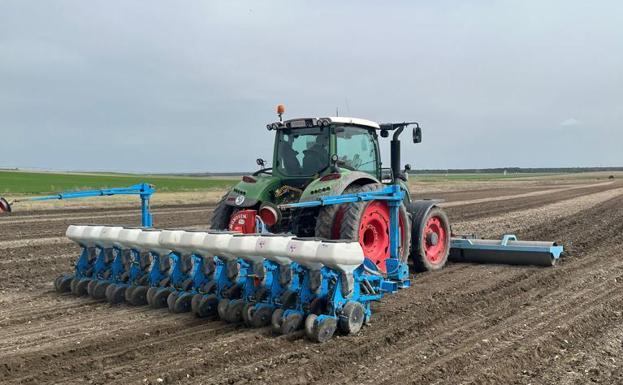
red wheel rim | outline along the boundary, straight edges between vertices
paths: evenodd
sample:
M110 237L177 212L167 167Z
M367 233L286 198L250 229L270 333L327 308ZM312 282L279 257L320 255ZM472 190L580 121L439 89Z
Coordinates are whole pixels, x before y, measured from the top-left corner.
M384 202L378 201L371 201L364 211L360 222L359 235L359 242L362 247L365 256L371 261L384 273L386 273L386 259L390 257L389 242L390 244L389 234L390 218L388 205ZM402 216L399 219L399 225L401 233L401 244L404 236L403 232L404 228L402 221Z
M425 225L423 233L424 249L426 258L430 263L435 264L442 262L446 252L446 242L447 236L445 228L441 219L437 216L431 216L428 220Z

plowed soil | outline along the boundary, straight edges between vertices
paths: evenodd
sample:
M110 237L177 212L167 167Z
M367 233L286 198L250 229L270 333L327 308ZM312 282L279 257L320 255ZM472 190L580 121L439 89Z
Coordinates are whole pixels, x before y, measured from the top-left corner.
M165 310L110 304L53 292L51 282L58 274L69 271L79 252L75 245L62 238L68 223L91 223L137 225L137 213L127 210L95 210L33 211L0 218L0 384L107 384L246 384L366 383L377 384L620 384L623 380L623 184L617 183L558 186L455 192L444 194L454 231L480 231L481 236L498 236L504 232L515 232L522 239L558 240L566 246L564 260L552 268L459 264L449 264L442 272L416 275L413 286L374 304L372 323L353 336L337 336L325 344L310 343L300 333L289 337L273 337L268 329L249 329L215 320L199 320L188 314L174 315ZM154 207L156 227L206 227L213 207L188 205Z

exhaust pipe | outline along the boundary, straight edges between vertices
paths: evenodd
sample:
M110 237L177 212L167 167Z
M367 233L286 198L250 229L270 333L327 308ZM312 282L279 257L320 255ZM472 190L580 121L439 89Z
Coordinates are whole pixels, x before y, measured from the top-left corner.
M563 246L559 245L554 242L532 241L519 241L515 235L504 235L501 241L470 238L468 237L452 238L449 259L456 262L494 263L501 264L547 266L553 266L560 257L563 251Z
M399 137L403 131L405 127L398 127L394 133L391 141L390 142L390 146L391 166L393 177L393 182L396 183L396 180L401 177L401 143Z

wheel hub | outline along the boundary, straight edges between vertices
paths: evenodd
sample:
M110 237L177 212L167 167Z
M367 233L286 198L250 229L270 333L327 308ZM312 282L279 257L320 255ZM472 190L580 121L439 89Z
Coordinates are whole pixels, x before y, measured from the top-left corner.
M438 237L437 233L428 233L426 237L426 241L428 246L434 246L438 244L439 237Z
M359 230L359 241L366 257L376 265L381 272L386 273L386 268L385 263L386 259L390 257L390 252L389 245L390 241L389 237L390 219L389 208L385 202L377 201L372 201L366 208L363 213L361 218ZM404 228L401 216L399 223L400 231L400 237L402 241Z
M425 245L424 245L426 257L428 261L434 264L441 262L446 252L446 244L447 234L440 218L436 216L432 216L428 220L425 225L424 231Z

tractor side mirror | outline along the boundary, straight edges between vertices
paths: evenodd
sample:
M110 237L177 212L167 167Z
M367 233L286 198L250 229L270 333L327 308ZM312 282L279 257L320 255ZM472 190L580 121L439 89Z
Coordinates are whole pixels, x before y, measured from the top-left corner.
M413 143L421 143L422 139L422 132L420 127L418 126L420 125L415 125L417 126L413 128Z
M261 158L257 158L256 160L256 164L261 167L263 168L265 167L266 161Z
M410 171L412 168L410 164L405 164L405 171Z

